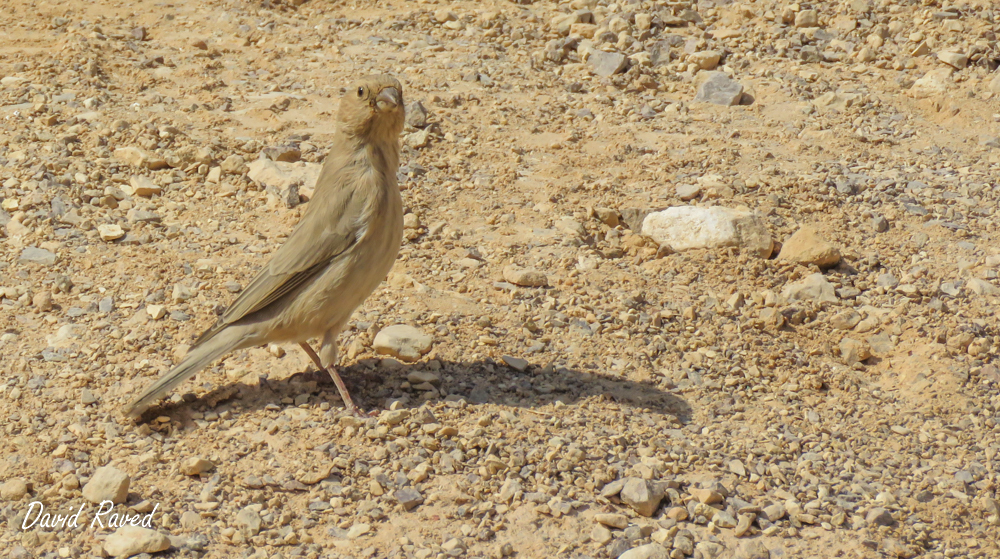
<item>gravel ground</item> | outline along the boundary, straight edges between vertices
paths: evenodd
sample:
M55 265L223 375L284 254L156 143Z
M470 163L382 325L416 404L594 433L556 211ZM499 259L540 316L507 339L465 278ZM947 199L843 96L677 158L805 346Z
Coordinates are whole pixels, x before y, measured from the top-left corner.
M999 557L1000 336L994 320L1000 298L1000 104L1000 13L987 1L853 1L800 4L759 1L423 1L241 0L33 3L10 0L0 14L0 383L0 552L11 558L120 556L293 558L604 557L644 558ZM342 334L342 373L360 404L378 412L367 421L346 415L334 387L297 347L272 346L237 352L202 372L137 423L120 410L149 381L172 366L288 235L307 204L342 88L362 74L396 74L409 104L400 175L406 214L405 243L393 271ZM146 528L89 525L105 498L120 516L152 515ZM34 501L63 516L81 510L80 527L42 527Z

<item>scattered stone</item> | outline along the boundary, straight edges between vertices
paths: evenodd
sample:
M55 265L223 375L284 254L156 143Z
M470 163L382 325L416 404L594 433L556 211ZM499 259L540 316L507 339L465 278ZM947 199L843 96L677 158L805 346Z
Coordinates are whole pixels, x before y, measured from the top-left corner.
M154 530L138 526L127 525L118 529L105 540L103 546L106 553L112 557L127 557L143 553L156 553L170 548L170 541L167 536Z
M376 336L373 343L373 347L378 354L391 356L406 362L411 362L419 360L421 356L429 352L433 343L433 338L417 328L407 325L394 325L382 329Z
M648 214L642 222L642 233L656 241L659 245L668 247L675 252L700 248L712 248L737 247L761 258L769 257L773 248L773 242L763 222L757 214L748 211L719 207L706 208L690 206L680 206Z
M527 360L506 355L500 357L506 364L517 371L522 372L526 370L529 364Z
M815 10L801 10L795 15L794 22L794 26L798 28L804 28L819 27L819 21L818 12Z
M649 517L653 516L659 506L664 494L658 487L643 479L639 478L627 478L620 494L621 501L629 506L639 515Z
M192 476L198 475L212 470L216 466L212 461L198 457L192 457L185 460L180 467L180 472L185 475Z
M7 501L18 501L27 495L30 489L30 486L27 481L22 478L13 478L6 481L0 488L0 500Z
M940 61L956 69L964 69L968 62L968 56L962 53L958 53L950 51L939 52L937 56Z
M698 197L702 191L701 185L693 184L680 184L675 187L676 196L683 201L689 201Z
M889 526L894 525L895 521L889 511L881 507L876 507L869 510L865 517L865 522L871 526Z
M718 492L714 490L706 488L693 488L689 490L690 494L701 503L710 505L711 504L720 503L724 501L724 496Z
M398 490L393 494L398 503L402 506L404 510L409 511L413 509L424 502L423 497L417 489L410 487L405 487Z
M944 67L928 71L925 75L915 81L909 90L910 95L918 99L932 97L945 94L950 87L952 80L951 76L954 71L952 67Z
M821 303L834 303L838 301L834 286L825 277L822 273L814 273L800 281L790 285L784 290L783 295L788 301L815 301Z
M34 247L28 247L23 249L17 261L22 264L37 264L45 266L50 266L56 263L57 259L56 254L48 250Z
M618 53L606 52L596 49L591 51L588 60L593 69L594 73L599 76L606 77L616 74L625 70L628 65L628 59L625 55Z
M221 171L226 174L233 174L237 175L245 173L247 170L247 166L244 158L237 154L232 154L225 159L220 165Z
M235 521L236 526L244 536L248 538L256 535L260 532L262 524L262 520L259 514L251 506L243 508L236 516Z
M743 96L744 89L743 85L729 77L725 72L712 71L699 74L701 82L698 88L694 101L726 106L732 106L740 104Z
M701 70L714 70L721 59L721 54L717 51L701 51L693 53L688 56L688 62L697 66Z
M154 320L158 320L164 317L167 313L165 306L161 305L149 305L146 307L146 311L149 317Z
M292 163L299 161L301 157L301 152L297 147L286 145L270 146L263 149L261 153L263 157L270 161Z
M158 170L168 167L166 160L156 154L148 152L140 148L134 147L115 148L114 157L133 167L154 170Z
M733 559L771 559L771 552L764 543L764 542L758 539L742 541L733 555Z
M724 510L716 512L712 519L713 523L720 528L730 529L737 527L737 519L731 514Z
M671 559L670 553L666 548L659 544L655 543L651 543L642 546L630 549L618 556L618 559Z
M127 194L144 197L150 197L154 195L160 195L162 191L161 187L155 184L147 177L135 175L131 177L129 186L125 187Z
M725 547L721 544L709 541L701 541L695 547L695 554L700 553L700 556L704 559L717 559L721 557L725 550Z
M841 256L839 250L824 239L813 226L804 226L784 242L777 258L808 265L815 265L822 269L829 268L835 266L840 262Z
M626 528L628 525L628 519L623 514L611 513L599 513L594 516L595 521L603 525L611 528L622 529Z
M548 280L545 274L539 271L532 269L524 269L510 264L503 269L503 278L507 281L515 285L525 287L546 287L548 284Z
M111 466L106 466L97 469L82 491L83 497L92 503L99 504L103 501L109 500L116 504L124 503L127 497L130 481L129 475Z
M102 240L107 241L113 241L121 238L126 235L121 226L114 224L102 224L98 226L98 231Z
M427 124L428 112L424 106L420 101L413 102L415 103L410 104L406 111L406 123L415 128L424 128Z
M34 294L32 298L32 305L40 312L48 312L52 310L53 306L53 302L52 293L48 290L43 290Z
M605 545L613 539L613 535L610 529L609 529L603 525L598 525L593 528L590 535L592 540L599 545Z

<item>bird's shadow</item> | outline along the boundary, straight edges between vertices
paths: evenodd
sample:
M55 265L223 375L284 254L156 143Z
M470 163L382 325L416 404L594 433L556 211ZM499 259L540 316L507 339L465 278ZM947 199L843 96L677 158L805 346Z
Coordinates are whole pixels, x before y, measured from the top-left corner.
M418 407L426 401L428 385L405 387L412 372L422 372L438 379L430 383L434 388L432 399L464 400L471 405L491 404L536 410L560 402L571 405L582 400L597 398L635 409L673 416L683 423L690 421L691 407L683 398L659 387L651 381L636 381L601 373L591 373L563 367L530 367L520 370L490 359L468 363L444 361L387 367L370 358L338 369L357 405L366 410L377 410L393 399L401 400L405 407ZM147 410L139 421L161 416L187 416L192 411L217 411L228 409L235 413L277 405L310 393L308 404L319 404L316 394L327 393L334 412L344 409L335 387L327 372L311 369L282 379L267 378L255 383L238 382L225 384L200 396L185 394L180 402L166 401Z

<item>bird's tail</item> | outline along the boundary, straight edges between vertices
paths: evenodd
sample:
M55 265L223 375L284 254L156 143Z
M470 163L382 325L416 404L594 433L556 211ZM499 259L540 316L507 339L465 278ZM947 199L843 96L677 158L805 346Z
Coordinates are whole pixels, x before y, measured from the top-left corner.
M132 417L137 417L147 410L150 405L173 389L181 383L194 375L218 358L239 347L244 338L239 328L230 327L223 330L203 343L192 347L182 361L176 366L167 372L144 390L141 395L128 406L126 413Z

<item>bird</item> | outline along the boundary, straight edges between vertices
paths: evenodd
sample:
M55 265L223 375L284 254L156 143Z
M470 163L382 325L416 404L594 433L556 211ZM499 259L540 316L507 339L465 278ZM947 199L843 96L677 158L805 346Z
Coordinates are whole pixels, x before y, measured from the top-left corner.
M336 370L337 338L353 313L387 276L400 250L403 233L403 207L397 179L400 151L399 136L404 127L405 109L402 84L390 75L373 75L358 80L342 94L336 118L332 146L318 176L312 199L292 233L216 322L195 341L181 361L145 389L126 409L127 416L140 417L153 403L217 359L232 351L272 343L297 342L317 367L330 373L348 412L362 416ZM318 353L308 343L312 338L321 340Z

